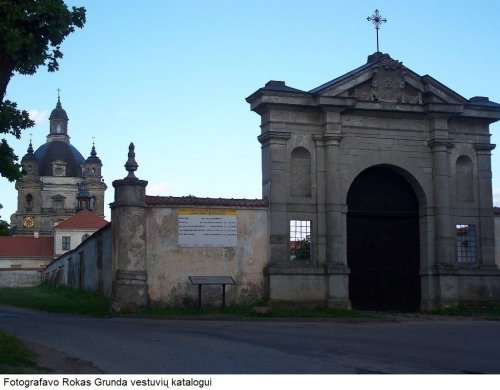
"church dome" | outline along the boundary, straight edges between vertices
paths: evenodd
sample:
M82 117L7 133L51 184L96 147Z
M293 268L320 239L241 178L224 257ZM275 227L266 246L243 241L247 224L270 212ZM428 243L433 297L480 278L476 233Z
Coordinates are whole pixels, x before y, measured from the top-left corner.
M57 103L56 108L53 109L49 118L49 120L59 119L68 120L68 117L66 111L63 109L59 97Z
M68 143L63 141L51 141L53 142L48 142L38 148L35 153L38 160L39 170L39 176L54 176L54 171L53 162L57 161L61 161L66 164L65 171L62 176L71 177L82 177L82 171L81 166L85 163L85 159L75 147Z

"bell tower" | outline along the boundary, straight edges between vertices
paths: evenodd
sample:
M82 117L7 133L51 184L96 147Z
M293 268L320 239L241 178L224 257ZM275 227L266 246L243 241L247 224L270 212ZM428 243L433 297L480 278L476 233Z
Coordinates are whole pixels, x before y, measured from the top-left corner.
M50 124L50 131L47 137L47 142L56 141L61 141L69 143L68 128L68 122L69 120L66 111L62 107L61 101L58 95L58 101L54 110L53 109L49 118Z
M97 154L95 147L95 143L93 143L90 155L85 161L83 168L83 182L78 197L78 208L86 208L99 215L104 216L104 195L107 187L103 180L101 169L103 165ZM84 207L85 201L87 206Z

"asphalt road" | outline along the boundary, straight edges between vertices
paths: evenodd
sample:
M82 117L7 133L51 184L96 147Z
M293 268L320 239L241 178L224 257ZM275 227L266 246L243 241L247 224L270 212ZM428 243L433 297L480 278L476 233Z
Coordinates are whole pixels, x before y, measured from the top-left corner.
M36 342L93 364L105 373L116 374L149 373L194 374L291 374L388 373L500 373L500 322L477 320L405 320L400 322L344 323L329 321L250 321L172 320L117 318L101 319L50 314L0 305L0 328L7 331L28 342Z

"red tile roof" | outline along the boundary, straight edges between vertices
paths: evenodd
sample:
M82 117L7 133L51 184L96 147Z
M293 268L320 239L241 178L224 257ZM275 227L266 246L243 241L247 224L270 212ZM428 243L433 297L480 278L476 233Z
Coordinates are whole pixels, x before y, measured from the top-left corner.
M241 199L209 198L201 198L192 196L180 197L150 196L146 196L146 204L150 206L209 206L232 207L267 207L268 203L266 199Z
M63 221L54 227L56 229L100 229L108 224L106 220L98 215L86 209L79 212L73 216Z
M28 257L35 256L53 256L54 252L54 248L53 237L41 237L37 238L30 236L0 236L0 256Z

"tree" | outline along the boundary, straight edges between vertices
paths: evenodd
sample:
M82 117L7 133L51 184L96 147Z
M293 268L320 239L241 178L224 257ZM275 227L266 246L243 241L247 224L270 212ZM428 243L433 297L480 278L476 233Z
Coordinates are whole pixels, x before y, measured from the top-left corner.
M6 236L10 235L10 228L8 222L1 219L0 220L0 236ZM0 203L0 209L3 208L3 207Z
M49 73L59 70L59 60L63 58L63 54L60 50L60 46L66 37L74 31L75 27L82 28L86 21L86 10L82 7L73 7L71 12L62 0L0 0L0 133L5 134L10 134L19 139L23 130L34 126L34 122L29 118L29 114L24 110L19 110L16 103L8 100L4 100L8 84L16 72L23 75L33 75L40 66L46 66ZM22 177L21 166L17 162L18 158L8 143L6 139L2 139L0 145L0 174L11 182Z

